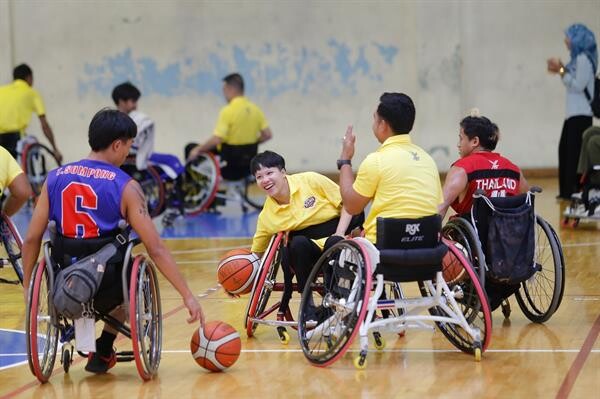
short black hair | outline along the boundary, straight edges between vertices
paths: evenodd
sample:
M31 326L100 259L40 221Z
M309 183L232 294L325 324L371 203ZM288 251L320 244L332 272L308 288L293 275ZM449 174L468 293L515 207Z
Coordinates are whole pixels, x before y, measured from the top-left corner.
M464 133L470 140L478 136L480 144L486 150L492 151L496 148L499 138L499 131L498 126L485 116L467 116L460 122L460 126L464 132Z
M92 151L98 152L108 148L115 140L121 140L125 141L136 136L137 132L137 127L134 121L126 114L114 109L104 108L95 114L89 125L88 136L88 141Z
M268 168L272 167L276 167L280 170L285 169L285 162L284 158L280 155L272 151L266 151L258 154L251 159L250 166L251 174L255 175L258 170L263 167Z
M33 75L33 71L32 70L28 65L23 63L17 66L13 69L13 78L14 80L18 79L25 80Z
M403 93L384 93L380 98L380 103L377 109L377 114L388 123L395 134L408 134L412 129L414 122L416 113L414 104L410 97Z
M226 84L235 88L241 93L244 93L244 81L242 76L238 73L233 73L224 77L223 80Z
M112 94L112 98L115 104L118 105L119 100L127 101L132 100L136 101L140 98L141 94L138 88L129 82L125 82L118 85L113 89Z

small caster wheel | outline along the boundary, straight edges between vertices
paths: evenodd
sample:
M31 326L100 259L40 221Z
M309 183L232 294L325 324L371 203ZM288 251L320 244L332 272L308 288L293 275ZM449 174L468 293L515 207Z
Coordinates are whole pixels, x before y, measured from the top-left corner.
M478 343L478 342L474 344L474 352L475 360L476 362L480 362L482 358L482 352L481 343Z
M568 217L565 217L561 222L561 226L564 227L568 227L569 225L569 221L570 221Z
M71 357L71 353L67 348L63 354L63 368L65 373L68 373L71 363L72 359Z
M354 358L353 363L356 369L360 370L364 370L366 367L367 366L366 353L364 355L362 351L361 350L361 354L358 356Z
M384 339L382 338L380 333L378 332L374 332L373 334L375 342L375 348L378 350L383 350L385 347L386 343Z
M579 224L580 219L578 218L574 218L576 219L571 220L569 226L572 228L576 228Z
M290 337L289 334L285 328L286 327L277 327L277 331L279 336L280 341L283 345L287 345L290 341Z
M509 318L511 314L511 310L510 303L507 301L503 301L501 305L502 314L504 315L505 319L509 319Z

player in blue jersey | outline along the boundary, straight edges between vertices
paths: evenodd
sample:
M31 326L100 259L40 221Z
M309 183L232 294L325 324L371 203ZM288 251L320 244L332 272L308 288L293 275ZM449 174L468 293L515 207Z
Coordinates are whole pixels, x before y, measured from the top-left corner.
M81 239L110 237L115 235L120 220L126 220L138 234L148 253L159 269L180 294L190 314L188 322L203 321L202 309L180 273L172 256L161 240L149 215L141 186L118 167L125 161L137 131L136 124L125 114L117 110L103 109L94 116L89 127L89 142L91 151L87 158L61 167L50 172L36 206L23 246L24 279L23 283L26 296L34 265L39 255L42 237L49 221L55 221L57 228L57 233L69 238ZM111 316L123 321L124 313L118 306L122 303L121 274L120 270L111 270L107 267L99 291L94 300L94 308L103 311L112 311ZM116 358L113 346L117 332L106 324L96 343L97 352L89 355L86 371L100 373L105 372L116 363Z

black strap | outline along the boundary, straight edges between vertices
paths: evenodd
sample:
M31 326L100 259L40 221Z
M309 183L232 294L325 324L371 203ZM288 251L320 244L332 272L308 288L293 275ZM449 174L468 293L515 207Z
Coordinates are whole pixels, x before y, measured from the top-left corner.
M290 232L289 237L291 238L295 236L304 236L310 239L318 239L328 237L334 234L337 228L340 218L336 217L325 222L307 227L303 229ZM364 222L364 212L361 212L360 214L353 216L345 233L349 234L354 228L362 226Z

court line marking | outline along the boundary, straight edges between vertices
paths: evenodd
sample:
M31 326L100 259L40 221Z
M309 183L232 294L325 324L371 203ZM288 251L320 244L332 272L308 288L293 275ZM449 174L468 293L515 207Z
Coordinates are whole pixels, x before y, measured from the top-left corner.
M0 399L8 399L16 396L23 393L31 388L41 385L34 375L34 380L0 397ZM197 295L199 298L203 298L219 290L219 286L214 286L207 289L203 292ZM186 306L182 304L168 312L163 314L162 319L164 320L177 312ZM55 363L53 371L50 378L54 377L62 373L64 373L64 369ZM74 360L72 364L77 364L86 359L84 358L80 357ZM126 338L122 333L115 342L119 341ZM22 363L28 363L26 361Z
M580 349L488 349L483 353L578 353ZM382 350L372 351L372 353L379 353L383 352L392 353L463 353L457 349L384 349ZM242 349L241 353L302 353L302 349ZM177 354L186 353L184 354L189 354L190 350L162 350L162 353ZM360 349L349 349L346 352L360 353ZM600 353L600 349L595 349L590 351L593 353Z
M557 399L569 398L568 397L590 353L594 353L593 346L600 333L600 315L599 315L590 330L578 354L574 360L561 385L556 395Z

